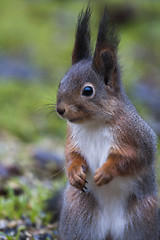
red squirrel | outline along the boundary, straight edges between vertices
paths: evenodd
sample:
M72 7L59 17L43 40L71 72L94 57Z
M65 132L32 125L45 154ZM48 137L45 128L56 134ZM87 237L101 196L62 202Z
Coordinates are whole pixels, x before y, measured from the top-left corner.
M64 195L59 228L59 240L158 240L158 225L159 221L158 216L157 189L154 164L155 160L156 144L156 137L153 131L139 115L134 107L126 95L121 79L117 55L117 51L119 42L119 38L115 28L109 19L106 9L100 22L95 50L92 57L90 43L90 33L89 22L92 10L88 7L79 14L73 53L72 54L72 66L61 81L58 89L56 110L60 117L67 120L67 139L65 151L66 169L68 184L65 190Z

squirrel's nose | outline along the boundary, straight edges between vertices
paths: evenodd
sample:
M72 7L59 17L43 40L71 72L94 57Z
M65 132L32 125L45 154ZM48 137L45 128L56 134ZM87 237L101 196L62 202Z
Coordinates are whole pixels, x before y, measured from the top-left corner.
M57 108L57 111L59 115L63 115L65 113L65 109L63 108Z

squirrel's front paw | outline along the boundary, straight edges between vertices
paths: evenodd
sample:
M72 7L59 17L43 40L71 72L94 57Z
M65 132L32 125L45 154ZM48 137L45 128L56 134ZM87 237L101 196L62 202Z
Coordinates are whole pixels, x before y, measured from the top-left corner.
M86 167L83 165L80 166L74 165L73 166L71 165L68 170L67 173L68 171L68 178L71 185L75 186L75 187L80 189L83 190L83 188L86 188L85 185L87 181L86 180L86 176L85 171Z
M101 186L108 183L113 179L113 174L112 176L111 170L110 172L108 168L108 170L102 166L102 167L97 169L94 176L94 180L97 186Z

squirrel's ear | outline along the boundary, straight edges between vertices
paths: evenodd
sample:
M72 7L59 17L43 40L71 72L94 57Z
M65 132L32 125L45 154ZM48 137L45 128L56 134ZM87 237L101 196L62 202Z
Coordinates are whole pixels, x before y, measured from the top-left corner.
M116 35L115 27L112 25L108 15L106 9L105 10L99 26L97 39L96 46L93 58L92 66L93 70L104 77L104 80L107 85L112 79L113 81L112 75L114 75L114 81L116 80L115 75L116 77L117 65L117 59L116 55L119 42L119 38L117 34ZM117 73L117 78L118 76L118 71ZM115 82L114 84L111 85L115 85Z
M74 64L80 61L80 60L88 58L90 55L90 34L89 21L91 14L91 12L90 7L87 7L85 11L82 10L78 18L78 23L76 32L76 36L75 40L74 47L72 54L72 64Z
M115 68L115 61L111 51L107 50L103 50L100 54L101 62L100 61L101 69L100 69L102 76L103 74L105 84L107 85L110 81L112 76L112 74Z

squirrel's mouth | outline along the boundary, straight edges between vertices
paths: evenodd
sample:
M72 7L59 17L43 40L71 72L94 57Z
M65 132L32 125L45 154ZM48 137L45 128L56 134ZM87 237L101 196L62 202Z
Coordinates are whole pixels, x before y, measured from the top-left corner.
M75 123L79 122L82 122L83 120L83 119L79 117L80 118L76 118L68 119L69 122L73 123L77 122Z

